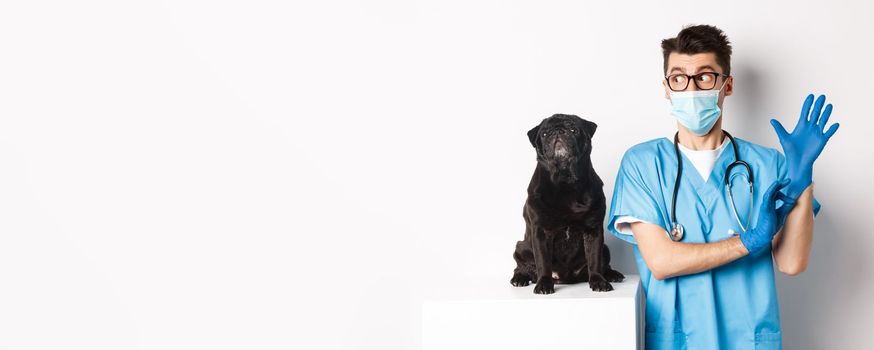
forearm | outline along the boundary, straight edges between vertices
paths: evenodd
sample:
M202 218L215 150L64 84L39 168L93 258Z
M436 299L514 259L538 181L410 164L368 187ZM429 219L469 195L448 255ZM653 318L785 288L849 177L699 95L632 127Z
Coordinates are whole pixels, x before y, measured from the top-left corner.
M667 238L664 229L656 225L644 223L633 223L631 227L637 241L642 256L650 270L657 279L662 279L701 272L726 264L742 257L750 253L737 236L721 241L709 243L688 243L674 242Z
M782 229L775 237L772 243L773 256L778 270L789 275L797 275L806 269L812 244L813 234L813 186L811 185L804 190L788 215Z
M668 258L663 270L666 278L696 273L709 270L736 260L748 254L747 250L740 241L739 237L735 236L725 240L709 243L686 243L672 242Z

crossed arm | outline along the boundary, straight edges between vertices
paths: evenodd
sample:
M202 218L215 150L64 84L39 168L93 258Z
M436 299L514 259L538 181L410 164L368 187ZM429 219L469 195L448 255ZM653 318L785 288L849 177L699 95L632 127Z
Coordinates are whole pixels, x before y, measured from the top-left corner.
M641 255L656 279L662 279L706 271L731 262L749 254L737 235L722 241L707 243L685 243L672 241L662 227L651 223L637 222L630 225ZM787 216L784 225L771 242L774 259L778 270L788 275L797 275L806 269L812 241L813 225L813 188L811 184L799 197L796 203Z

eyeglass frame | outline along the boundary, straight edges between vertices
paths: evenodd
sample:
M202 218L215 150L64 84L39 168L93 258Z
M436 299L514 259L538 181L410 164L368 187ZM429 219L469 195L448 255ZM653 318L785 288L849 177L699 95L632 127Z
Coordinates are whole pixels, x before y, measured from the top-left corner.
M706 89L701 88L698 84L696 77L707 74L715 74L716 78L720 77L727 78L732 76L726 74L715 72L703 72L696 74L692 75L681 73L677 73L668 75L663 78L666 80L667 86L670 90L675 92L684 91L689 87L689 81L693 81L696 88L703 91L712 90L717 86L716 82L714 82L714 86L710 88ZM672 76L686 76L687 80L686 84L683 89L678 90L672 89L669 78Z

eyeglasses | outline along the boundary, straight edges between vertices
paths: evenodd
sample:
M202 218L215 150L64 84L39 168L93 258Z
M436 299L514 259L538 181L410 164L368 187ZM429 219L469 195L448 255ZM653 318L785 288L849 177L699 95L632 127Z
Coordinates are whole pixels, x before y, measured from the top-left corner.
M719 76L729 77L729 75L713 72L704 72L693 75L681 74L672 74L665 77L669 87L673 91L684 91L688 86L690 80L693 81L698 90L710 90L716 87L716 82Z

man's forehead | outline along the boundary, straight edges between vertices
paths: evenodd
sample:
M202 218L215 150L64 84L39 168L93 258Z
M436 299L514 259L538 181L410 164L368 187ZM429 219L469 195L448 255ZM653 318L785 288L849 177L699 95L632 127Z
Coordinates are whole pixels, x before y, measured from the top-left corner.
M681 54L673 51L668 58L668 73L679 72L689 74L694 74L705 71L711 71L722 72L722 69L717 62L715 53Z

